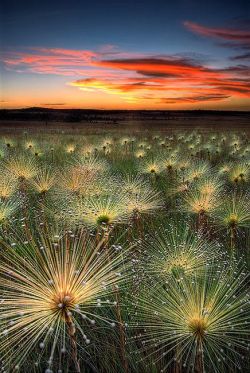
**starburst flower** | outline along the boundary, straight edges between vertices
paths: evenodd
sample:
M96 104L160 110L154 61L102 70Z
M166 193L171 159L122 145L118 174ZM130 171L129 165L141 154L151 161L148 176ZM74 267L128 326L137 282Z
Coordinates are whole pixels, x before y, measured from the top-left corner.
M231 141L229 145L233 148L237 149L238 148L240 147L241 140L239 138L235 137L234 137Z
M60 183L58 183L59 191L63 193L65 192L73 195L77 195L85 197L95 196L99 196L104 194L108 194L110 190L113 190L115 182L116 182L110 175L105 172L100 172L95 170L83 168L78 164L62 170L59 175Z
M249 181L250 169L249 165L245 162L241 162L243 163L238 164L234 167L232 169L230 173L229 174L229 178L231 182L235 184L239 184L244 183Z
M127 146L131 141L128 137L125 137L120 140L120 144L123 146Z
M128 193L127 197L126 210L129 215L135 216L145 214L152 214L156 211L162 208L164 204L159 192L158 192L151 188L142 188L135 193Z
M147 143L143 141L138 144L138 148L142 149L145 148L146 148L147 144Z
M121 194L120 196L112 195L101 197L91 197L86 199L78 198L72 201L70 208L71 213L69 218L74 222L79 224L80 223L85 224L91 228L106 227L111 227L117 224L124 223L128 220L128 215L126 207L128 200L126 195Z
M20 205L20 201L18 201L15 199L7 199L9 200L0 201L0 224L2 225L8 223L15 213Z
M246 276L244 272L237 272L234 277L221 271L212 271L208 268L204 276L188 277L183 277L182 281L173 276L165 286L159 285L154 287L152 291L146 291L144 296L137 303L137 327L145 329L141 336L145 350L149 349L148 356L155 356L156 363L163 358L161 372L167 372L171 364L175 361L187 368L188 371L195 371L202 373L206 371L221 372L230 367L236 367L240 369L242 361L242 355L247 354L247 341L249 337L250 309L246 286ZM154 351L150 350L154 345Z
M107 161L103 159L95 157L84 157L76 161L78 162L76 162L75 166L79 169L77 170L82 174L84 178L90 177L94 177L102 174L108 171L109 170L109 166Z
M28 181L34 177L37 173L38 171L38 167L35 159L30 157L28 157L23 154L16 154L8 159L5 163L4 166L8 172L12 174L16 179L22 182L23 181Z
M209 214L217 208L221 202L217 193L203 193L197 189L198 188L192 187L187 193L183 195L183 200L184 204L182 206L183 209L188 212L195 214Z
M209 172L210 168L208 163L204 161L197 161L189 168L186 169L185 176L185 180L189 181L190 182L195 181L199 179L203 176Z
M80 194L80 193L85 181L88 185L88 180L90 179L91 182L91 177L89 177L89 178L84 180L80 167L76 166L72 166L74 167L70 167L67 169L63 169L60 173L59 175L60 183L59 187L67 192L75 194Z
M76 146L73 144L68 144L66 147L66 151L67 153L71 153L71 154L75 152Z
M172 172L177 166L178 159L176 155L174 154L170 154L167 156L162 157L162 168L165 170L169 172Z
M0 353L2 362L6 369L12 370L19 366L21 370L29 354L34 352L38 362L48 353L47 359L49 372L53 369L53 363L57 364L58 354L62 356L66 351L70 355L74 363L76 372L82 372L84 357L79 362L79 354L84 355L86 347L90 342L95 329L95 324L104 324L108 327L112 325L112 320L97 311L99 307L112 307L112 302L116 303L114 295L118 287L126 278L127 268L125 254L113 247L109 248L109 255L104 251L100 252L101 241L97 246L83 231L79 231L74 234L67 234L47 236L42 234L26 244L17 238L15 250L5 245L5 250L1 252L0 277L1 300L0 305ZM60 370L63 363L59 363Z
M249 145L245 147L242 154L244 156L242 157L247 157L248 156L249 158L250 150L250 146Z
M146 152L142 150L140 150L135 153L135 157L139 159L144 158L146 154Z
M41 146L33 148L30 149L31 154L35 156L37 158L41 158L45 155L44 150L45 149Z
M236 194L235 193L231 196L225 196L222 201L218 209L216 209L212 212L212 216L216 225L221 227L227 229L230 235L230 239L231 249L235 247L237 232L242 228L250 228L250 197L248 193L242 194L244 193Z
M212 175L208 176L206 176L198 180L196 187L199 192L204 195L211 195L215 196L221 194L221 193L223 189L223 179L222 181L219 177Z
M35 142L32 140L27 140L24 145L25 149L31 149L35 147Z
M102 148L106 148L111 146L112 144L113 146L113 139L111 138L108 138L104 139L101 145Z
M184 173L186 169L187 170L190 166L191 162L189 159L179 159L177 163L177 170L181 172L182 173Z
M139 175L133 176L135 175L127 175L127 177L126 178L121 180L120 182L122 189L125 194L127 193L130 194L136 194L140 192L141 190L145 190L149 188L150 188L150 186L149 182Z
M15 143L13 139L9 138L5 138L3 141L5 146L8 148L13 148L15 145Z
M95 146L92 144L87 144L83 146L84 147L79 148L79 154L85 157L88 157L93 156L93 155L95 151Z
M219 208L214 211L213 215L215 219L215 223L229 228L234 226L236 230L243 227L250 227L250 197L248 193L242 193L238 194L233 194L233 196L225 196Z
M10 173L3 169L0 170L1 175L0 182L0 199L3 200L9 199L14 193L16 191L17 187L17 183L15 179Z
M36 174L35 178L31 181L31 184L35 191L36 191L40 194L44 195L49 191L55 186L56 178L55 172L50 168L46 167L39 169L37 176Z
M193 185L191 185L187 182L185 182L177 180L177 182L175 182L173 186L167 188L166 193L167 195L171 197L177 195L182 195L186 193L191 187Z
M111 176L103 174L104 175L97 176L91 180L86 181L86 178L84 184L80 191L80 195L86 198L90 197L94 197L109 196L111 192L112 194L117 186L117 180Z
M207 241L202 237L192 231L186 223L175 223L159 230L153 235L151 234L147 239L143 246L148 256L146 265L149 273L164 279L174 276L177 278L182 278L183 276L202 275L205 270L207 265L214 259L218 250L218 246L216 243Z
M226 162L228 163L225 163L221 165L219 165L219 170L218 168L219 175L228 175L228 173L232 170L233 164L230 162Z
M156 159L148 159L144 161L143 164L140 165L140 170L141 174L152 175L157 175L160 173L162 169L161 165L161 161Z

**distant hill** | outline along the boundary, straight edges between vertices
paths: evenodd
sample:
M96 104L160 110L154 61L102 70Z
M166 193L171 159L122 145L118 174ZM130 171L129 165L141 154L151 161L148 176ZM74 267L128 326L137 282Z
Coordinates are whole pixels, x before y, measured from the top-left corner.
M224 118L229 117L249 119L250 124L250 111L228 111L206 110L180 110L176 111L172 110L108 110L82 109L56 109L40 107L29 107L31 108L15 109L0 109L0 121L24 121L63 122L88 122L93 123L98 122L119 123L126 121L137 120L135 121L160 120L187 120L197 118L215 118L222 117Z

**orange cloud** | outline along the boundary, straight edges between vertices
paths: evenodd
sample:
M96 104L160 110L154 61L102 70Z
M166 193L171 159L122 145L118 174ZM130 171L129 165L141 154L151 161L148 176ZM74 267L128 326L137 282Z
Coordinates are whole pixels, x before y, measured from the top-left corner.
M176 92L182 90L185 94L185 91L194 92L195 98L199 97L201 101L208 101L228 98L231 95L237 96L250 97L250 89L249 70L247 66L234 66L222 69L217 69L201 65L192 60L174 57L168 58L152 58L117 59L96 61L93 63L99 66L121 70L125 70L140 76L133 85L127 79L122 85L121 83L110 86L112 82L102 82L102 86L105 86L105 90L114 89L124 92L133 90L158 91L171 91ZM77 85L82 85L91 84L91 81L78 81ZM184 97L185 101L191 102L191 98L186 99L186 95ZM204 95L200 93L201 89Z
M238 99L250 97L250 75L248 66L240 65L233 65L222 68L207 65L195 59L177 56L148 56L144 54L130 54L116 49L111 46L107 46L97 51L61 49L57 48L33 48L25 52L3 52L0 58L6 68L20 73L47 74L75 77L75 80L67 84L68 89L67 94L72 93L72 87L76 87L81 90L84 97L103 97L107 95L116 95L121 100L135 104L143 103L148 104L149 100L155 105L173 104L177 105L183 103L190 105L196 103L223 102L227 103L231 98ZM55 100L63 98L55 97Z
M81 79L70 83L70 85L75 86L82 88L86 90L90 90L99 89L103 91L115 92L120 92L122 93L134 91L148 90L157 91L165 90L165 87L161 84L156 84L152 82L141 81L140 79L133 79L132 82L128 79L122 82L112 82L112 80L100 80L93 78L88 78L86 79Z
M198 64L191 60L176 57L160 58L156 58L152 57L150 58L140 58L104 60L92 62L97 66L109 68L133 71L141 75L150 76L170 78L174 78L190 76L197 77L202 74L212 77L214 73L214 71L206 68ZM219 72L215 72L216 76L218 76Z

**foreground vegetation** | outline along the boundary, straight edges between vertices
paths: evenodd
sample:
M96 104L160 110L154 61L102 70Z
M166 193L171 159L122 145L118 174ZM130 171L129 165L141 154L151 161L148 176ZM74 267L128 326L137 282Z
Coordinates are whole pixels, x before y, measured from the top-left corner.
M53 133L42 135L25 133L20 136L1 137L0 149L0 246L0 367L2 372L151 372L247 372L249 368L249 297L248 288L250 232L250 146L246 133L176 132L166 135L162 133L145 137L141 134L121 138L118 132L111 136Z

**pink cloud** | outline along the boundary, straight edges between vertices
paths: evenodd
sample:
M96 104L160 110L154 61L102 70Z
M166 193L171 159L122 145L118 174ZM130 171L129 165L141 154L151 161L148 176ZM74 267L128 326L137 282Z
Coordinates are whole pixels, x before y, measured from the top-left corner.
M100 92L117 95L124 99L144 100L146 96L161 103L188 103L226 100L230 97L250 97L250 80L248 67L243 65L235 65L219 69L189 58L174 56L151 56L144 54L124 52L112 46L106 46L98 51L82 50L75 50L55 48L29 48L27 52L23 51L2 53L0 58L6 68L21 73L45 74L75 77L69 84L83 91Z
M219 38L224 39L230 41L234 41L242 43L250 43L250 31L246 30L242 30L229 28L219 28L207 27L193 22L187 21L183 23L189 30L195 33L209 37Z

